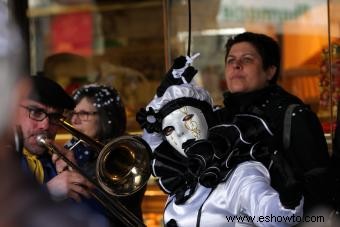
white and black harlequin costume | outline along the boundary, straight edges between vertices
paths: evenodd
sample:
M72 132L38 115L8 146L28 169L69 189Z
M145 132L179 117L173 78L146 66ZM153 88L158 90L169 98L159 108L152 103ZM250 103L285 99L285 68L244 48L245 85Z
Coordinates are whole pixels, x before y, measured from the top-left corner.
M329 206L330 202L330 190L334 187L330 185L332 181L330 178L331 174L328 169L330 162L327 145L321 125L319 120L314 112L298 98L290 94L279 86L274 84L260 90L248 93L224 93L224 103L225 107L214 112L218 124L227 124L234 121L236 116L240 114L250 114L258 116L264 120L272 131L274 136L262 141L261 149L267 149L270 154L276 151L282 154L288 161L294 172L298 180L302 182L302 186L305 204L304 205L304 211L305 215L309 211L321 205ZM285 135L283 131L285 114L287 107L292 104L297 104L290 118L291 130ZM290 137L290 143L288 149L284 149L283 140L284 135ZM272 182L272 186L276 188L275 182ZM270 171L271 176L275 173ZM264 165L269 165L264 161Z
M258 218L262 216L279 216L283 217L302 216L303 198L298 190L293 190L294 196L282 196L270 186L270 174L264 165L254 160L270 160L271 155L264 149L258 149L261 143L261 139L272 138L273 134L263 119L251 114L238 115L231 124L214 125L212 106L209 94L205 91L190 84L169 86L156 96L147 107L138 113L137 120L144 129L143 137L150 145L155 156L152 163L153 175L158 178L160 187L169 195L164 213L164 222L166 226L279 226L291 226L295 224L293 219L289 222L275 222L271 220L266 222L250 221L250 217ZM185 148L186 158L173 148L169 144L162 136L160 132L162 119L171 112L186 105L193 106L202 109L210 127L208 140L201 140L190 144ZM189 164L195 162L194 168ZM247 124L252 126L247 128Z
M222 181L213 188L208 188L198 184L195 191L188 200L180 204L176 203L176 195L169 196L164 213L164 220L167 225L171 227L171 223L175 223L179 226L214 226L218 227L235 226L292 226L294 223L275 222L274 219L266 222L256 218L253 224L250 218L271 217L284 217L291 218L293 215L302 217L302 204L294 209L285 209L280 203L278 193L270 187L270 177L268 171L260 162L248 161L240 164L232 171L225 181Z

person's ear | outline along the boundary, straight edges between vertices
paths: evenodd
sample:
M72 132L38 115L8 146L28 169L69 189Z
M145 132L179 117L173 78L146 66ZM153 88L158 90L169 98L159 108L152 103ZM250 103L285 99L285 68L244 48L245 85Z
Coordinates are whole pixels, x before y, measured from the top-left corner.
M266 71L267 81L269 81L274 77L275 73L276 75L277 67L273 65L271 67L270 65Z

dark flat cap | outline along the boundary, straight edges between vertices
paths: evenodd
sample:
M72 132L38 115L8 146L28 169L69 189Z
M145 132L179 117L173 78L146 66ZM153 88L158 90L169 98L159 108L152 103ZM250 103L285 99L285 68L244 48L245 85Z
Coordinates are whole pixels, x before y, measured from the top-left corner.
M30 99L41 103L48 106L59 109L68 109L73 110L75 106L75 104L73 100L58 83L40 74L36 76L30 76L29 79L30 80L32 85L32 89L28 97Z

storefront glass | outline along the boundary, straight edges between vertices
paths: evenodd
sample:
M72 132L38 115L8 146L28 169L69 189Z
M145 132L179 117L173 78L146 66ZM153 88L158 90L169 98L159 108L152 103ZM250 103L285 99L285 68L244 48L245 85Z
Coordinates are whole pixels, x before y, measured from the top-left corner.
M200 53L199 58L193 63L199 70L197 81L208 89L214 98L215 104L222 105L222 93L226 88L223 72L224 66L224 45L230 36L246 31L265 33L278 41L282 49L282 71L279 83L286 89L299 97L311 106L321 119L326 133L331 133L332 112L338 99L337 88L335 77L332 78L327 66L330 62L327 50L331 44L332 60L340 56L337 42L339 22L336 18L335 13L339 1L331 1L330 14L327 0L290 0L286 1L274 0L270 1L260 0L241 0L237 1L229 0L214 0L206 1L191 1L191 33L190 54ZM187 1L179 0L167 1L169 27L168 25L169 55L168 60L180 55L185 55L188 51L188 36L189 26Z
M56 0L30 0L28 12L30 29L30 68L33 75L43 70L50 77L62 84L69 93L81 85L94 82L114 86L120 93L125 105L128 117L128 131L132 133L140 131L139 125L135 122L135 113L151 99L157 86L165 71L164 50L164 17L162 0L127 1L123 0L115 1L108 1L74 0L70 1Z
M280 84L288 90L308 103L321 119L326 133L332 133L331 122L334 122L338 98L337 67L329 67L330 63L336 63L339 55L339 31L337 11L340 1L314 0L290 0L286 1L274 0L270 1L260 0L199 0L191 1L191 28L190 51L188 38L189 24L188 1L178 0L110 1L72 0L74 1L50 0L30 0L28 13L30 26L30 37L31 73L35 74L42 69L46 71L70 91L80 84L91 82L96 82L112 84L121 92L130 116L129 131L139 131L138 127L132 118L138 108L145 105L152 96L157 85L175 57L181 55L201 53L194 65L199 71L197 81L211 92L216 105L222 104L222 92L226 89L223 72L224 62L224 46L228 38L243 31L261 32L269 35L279 41L283 54Z
M282 49L282 70L279 82L283 87L309 104L321 120L330 148L332 144L332 137L337 116L337 104L340 98L340 17L338 13L340 9L340 0L236 0L191 0L191 27L189 28L188 0L119 0L115 1L103 0L99 1L83 0L29 0L28 12L30 32L30 66L32 75L43 70L60 83L70 92L82 84L96 82L111 85L118 89L127 108L128 122L128 132L133 133L140 133L140 129L135 120L135 112L147 104L155 93L156 88L175 58L181 55L200 53L199 57L194 61L194 66L199 70L195 80L210 92L216 105L222 105L222 94L226 89L224 77L224 45L231 36L245 31L260 32L269 35L278 41ZM166 197L155 185L150 184L144 205L146 223L150 226L161 226L162 210ZM189 29L191 38L189 43Z

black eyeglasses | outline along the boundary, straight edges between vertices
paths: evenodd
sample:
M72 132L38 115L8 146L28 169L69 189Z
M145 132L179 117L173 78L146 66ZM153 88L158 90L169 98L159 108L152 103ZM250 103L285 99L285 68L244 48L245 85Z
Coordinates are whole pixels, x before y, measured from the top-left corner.
M95 115L99 112L95 111L91 112L85 111L78 111L80 112L71 111L69 115L69 119L70 119L74 116L77 116L80 120L84 121L88 121L90 117L91 116Z
M56 124L60 118L63 118L63 115L60 113L48 113L44 111L45 110L39 108L26 106L22 105L20 105L21 107L26 109L27 110L29 114L29 118L34 120L37 121L42 121L46 118L48 117L51 122L51 123Z

